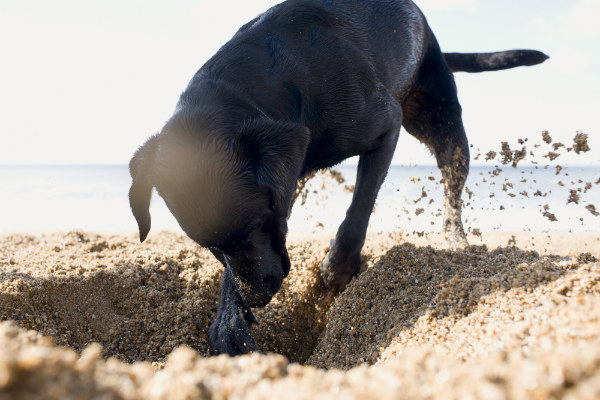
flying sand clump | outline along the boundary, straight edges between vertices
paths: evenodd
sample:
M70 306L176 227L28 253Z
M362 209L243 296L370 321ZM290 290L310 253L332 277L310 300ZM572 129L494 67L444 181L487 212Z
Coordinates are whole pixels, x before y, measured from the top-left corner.
M472 201L473 190L481 191L483 186L489 188L488 198L493 199L497 197L496 178L501 177L504 165L509 165L513 168L517 168L521 162L529 162L536 169L554 167L556 176L568 177L574 173L569 171L569 166L554 164L564 151L582 155L590 151L587 133L577 132L570 147L561 142L555 142L548 131L542 131L540 144L528 139L518 139L518 147L514 149L509 142L502 141L498 150L488 150L485 154L485 162L498 163L492 171L488 172L489 179L482 175L480 182L475 184L476 188L464 187L465 196L463 207L468 207L503 211L507 208L501 203L478 204ZM578 223L592 223L589 219L597 216L596 206L592 203L592 197L587 192L600 183L600 177L596 182L570 179L562 179L555 184L559 187L565 187L567 191L564 198L565 204L582 207L578 217ZM437 208L415 206L428 196L428 191L438 191L444 180L438 180L433 176L411 176L408 181L420 186L421 196L411 199L405 198L404 204L398 206L399 216L401 210L404 215L412 215L423 218L427 215L431 216L430 226L439 226L441 214ZM309 196L313 196L318 203L325 203L328 191L323 186L330 188L326 183L344 185L344 192L351 193L354 187L347 184L340 171L323 171L320 175L323 179L319 191L311 183L312 175L299 183L295 196L301 198L303 206ZM538 184L534 175L529 179L524 178L514 182L504 179L500 189L513 199L535 197L546 198L555 189L546 185ZM551 213L543 204L539 204L539 213L550 222L556 222L562 217L560 213ZM483 153L479 149L474 159L478 160ZM323 228L323 224L317 220L315 226ZM467 229L472 232L475 227L467 225ZM541 159L546 159L544 164L536 154L541 154ZM434 204L434 199L430 198L428 205ZM408 221L413 221L409 216ZM421 234L427 234L424 230Z

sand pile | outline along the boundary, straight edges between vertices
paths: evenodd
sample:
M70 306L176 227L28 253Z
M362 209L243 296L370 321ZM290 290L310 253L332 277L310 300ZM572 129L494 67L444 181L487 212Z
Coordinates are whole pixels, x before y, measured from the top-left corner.
M134 235L103 236L78 232L42 236L12 235L0 237L0 320L11 320L0 325L0 398L25 398L42 394L48 398L116 398L133 399L228 398L430 398L597 398L600 394L600 262L600 242L588 240L590 247L573 255L567 247L545 255L515 247L488 248L479 245L457 252L403 243L399 236L372 236L366 247L367 258L362 272L344 292L334 297L322 284L317 270L328 249L328 240L295 240L289 246L293 268L281 291L269 306L255 312L260 324L252 328L261 351L285 355L254 355L238 358L208 357L206 333L217 308L221 268L211 255L183 236L159 232L140 245Z
M490 357L479 358L470 363L460 363L436 350L428 349L416 349L405 352L401 357L382 366L359 366L347 372L337 370L326 371L290 363L282 356L257 354L235 358L224 356L204 359L191 349L179 348L170 355L164 369L155 374L149 363L138 363L131 365L112 359L103 361L98 345L89 346L80 357L73 350L53 347L46 338L41 338L32 332L19 331L13 324L5 323L0 326L0 398L18 398L81 399L95 398L112 399L262 399L279 398L302 399L344 398L353 399L441 398L446 399L471 398L494 399L517 398L535 398L596 399L600 391L600 342L592 341L585 346L560 346L547 353L533 353L527 357L514 353L498 353Z
M57 343L81 350L89 343L100 342L106 356L113 356L129 362L138 361L161 362L177 346L188 345L208 357L207 331L216 313L218 302L222 267L209 251L201 248L184 236L170 233L157 234L142 245L134 235L107 237L77 232L40 238L24 235L11 235L2 238L0 297L0 319L16 321L20 326L54 337ZM332 297L323 286L318 273L319 262L325 257L325 250L307 242L289 246L289 250L293 267L281 290L268 307L254 314L261 323L253 329L261 352L277 352L299 362L306 360L323 326L324 316Z

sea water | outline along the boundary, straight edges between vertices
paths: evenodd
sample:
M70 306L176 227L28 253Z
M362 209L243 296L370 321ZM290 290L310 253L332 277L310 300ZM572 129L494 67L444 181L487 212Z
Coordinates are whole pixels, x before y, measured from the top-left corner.
M600 217L594 215L593 210L600 212L600 167L564 167L560 172L553 167L529 166L513 168L509 166L495 167L473 166L466 184L468 191L463 194L463 218L466 230L518 232L524 231L541 232L549 231L598 232ZM0 232L84 230L103 232L132 232L138 229L129 208L128 192L131 181L126 165L92 166L0 166ZM441 230L443 214L444 192L440 173L435 166L392 166L381 189L370 222L370 231L436 232ZM353 196L343 187L354 184L357 166L342 165L337 167L346 181L341 184L330 178L318 176L309 183L306 203L296 202L288 224L291 232L335 231L343 219ZM160 197L154 192L151 208L152 230L181 230Z

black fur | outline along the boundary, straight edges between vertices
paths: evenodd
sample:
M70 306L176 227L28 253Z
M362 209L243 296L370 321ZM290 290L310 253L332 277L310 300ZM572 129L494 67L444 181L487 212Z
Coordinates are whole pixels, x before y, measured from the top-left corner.
M197 72L181 96L176 111L158 135L152 137L135 154L129 166L133 180L130 195L131 207L139 225L142 242L150 229L149 205L152 188L156 188L186 233L199 244L209 248L225 267L218 316L208 331L211 353L241 354L256 349L249 329L254 320L250 307L264 307L279 289L291 266L286 250L287 220L297 179L317 169L333 166L351 156L360 156L353 200L321 270L326 284L340 291L358 271L362 246L374 203L391 161L401 126L431 149L444 176L446 200L444 230L454 247L467 244L460 217L462 189L468 172L469 153L452 71L485 71L543 62L547 56L535 51L514 51L489 54L443 54L422 13L410 0L288 0L249 22Z
M539 51L533 50L511 50L507 51L486 53L444 53L445 61L453 72L477 72L494 71L508 69L520 66L532 66L543 62L550 57Z

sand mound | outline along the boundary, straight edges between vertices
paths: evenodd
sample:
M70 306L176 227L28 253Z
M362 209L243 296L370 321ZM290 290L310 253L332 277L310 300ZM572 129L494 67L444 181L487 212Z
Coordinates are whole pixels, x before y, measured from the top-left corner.
M134 236L105 237L73 232L64 235L54 235L43 238L19 235L6 236L3 240L4 256L0 289L0 319L15 321L21 326L55 337L58 344L81 350L89 343L96 342L101 344L106 355L129 361L162 361L177 346L186 345L198 350L204 356L208 356L207 330L215 315L218 303L222 267L210 253L183 236L167 233L156 235L141 246ZM326 251L308 243L289 246L293 267L281 290L268 307L254 314L261 323L253 330L262 352L277 352L299 362L307 359L323 326L325 312L332 298L320 281L318 266Z
M484 246L473 246L460 253L403 243L396 237L378 237L367 244L368 259L361 274L340 294L335 297L323 287L317 269L328 248L326 240L295 241L289 247L293 268L281 291L269 305L255 314L260 324L252 328L260 350L286 356L208 357L206 333L217 308L221 268L211 255L185 237L169 233L158 233L141 246L135 236L106 236L75 232L43 236L13 235L0 237L0 319L13 321L0 325L0 398L25 398L41 394L50 398L171 398L263 398L270 397L325 398L336 397L359 398L501 398L586 396L593 399L600 394L600 266L597 246L580 255L544 255L510 246L491 250Z
M517 398L575 398L595 399L600 392L600 342L592 341L586 346L560 346L551 352L532 354L527 357L514 353L500 353L490 357L479 358L470 363L461 363L437 351L429 349L415 349L404 353L401 357L382 366L359 366L347 372L337 370L327 371L291 364L282 356L257 354L235 358L225 357L203 358L191 349L180 347L170 355L164 369L155 374L149 363L126 364L114 359L102 360L100 346L93 345L85 349L81 357L73 350L51 346L50 340L30 331L21 331L8 322L0 325L0 398L33 398L64 399L68 398L139 399L259 399L282 398L309 399L334 398L362 399L433 398L475 398L494 399Z

